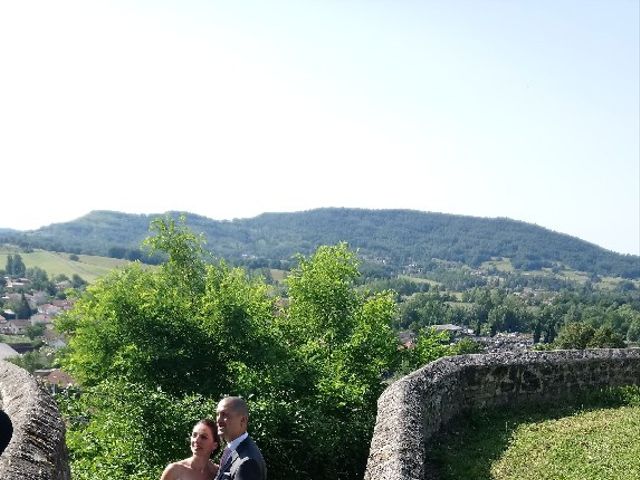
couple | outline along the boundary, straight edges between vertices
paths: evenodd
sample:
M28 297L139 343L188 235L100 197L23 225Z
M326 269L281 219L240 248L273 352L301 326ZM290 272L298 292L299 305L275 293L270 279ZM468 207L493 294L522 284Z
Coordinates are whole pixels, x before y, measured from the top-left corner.
M248 416L248 410L246 402L241 397L225 397L219 403L216 410L217 416L216 423L209 419L203 419L194 426L190 441L192 457L168 465L161 476L161 480L266 480L266 466L260 451L247 432ZM210 456L219 450L220 440L218 430L227 443L226 447L223 452L219 466L210 461Z

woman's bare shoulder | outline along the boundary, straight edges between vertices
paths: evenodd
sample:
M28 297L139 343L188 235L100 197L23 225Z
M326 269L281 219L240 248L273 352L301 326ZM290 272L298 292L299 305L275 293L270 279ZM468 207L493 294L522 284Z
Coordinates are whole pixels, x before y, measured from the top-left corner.
M161 476L160 480L178 480L180 477L180 473L182 473L186 467L185 460L181 460L177 462L171 463L166 467Z

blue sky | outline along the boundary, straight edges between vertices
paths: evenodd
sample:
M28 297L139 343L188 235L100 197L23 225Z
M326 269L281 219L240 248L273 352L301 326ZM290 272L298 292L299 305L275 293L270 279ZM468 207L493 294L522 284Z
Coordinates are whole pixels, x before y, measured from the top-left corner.
M636 0L582 1L459 1L183 1L179 2L137 1L3 2L0 6L0 143L4 198L11 206L0 213L0 227L26 229L77 218L96 208L148 214L180 209L218 219L249 217L268 211L295 211L321 207L403 208L487 217L510 217L572 235L617 252L640 254L640 3Z

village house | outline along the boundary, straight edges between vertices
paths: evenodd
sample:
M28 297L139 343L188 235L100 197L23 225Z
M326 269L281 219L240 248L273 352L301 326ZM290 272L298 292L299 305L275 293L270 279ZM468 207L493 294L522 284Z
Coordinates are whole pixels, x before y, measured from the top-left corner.
M13 319L7 321L5 325L3 325L2 329L2 333L17 335L25 334L28 326L31 326L31 319Z
M60 306L55 305L51 303L47 303L39 305L37 309L38 313L46 316L53 317L55 316L63 310L64 309Z
M54 394L59 390L77 384L77 382L68 374L60 369L56 368L57 369L49 369L35 370L33 375L42 380L42 381L49 389L52 394Z
M52 317L48 315L39 313L35 314L30 317L31 324L35 326L35 325L40 323L44 324L48 324L52 323Z
M57 332L53 329L50 323L47 328L43 334L44 340L47 346L51 347L56 350L61 348L66 347L67 344L64 335Z
M25 287L31 283L29 279L25 278L21 278L13 279L9 277L5 277L6 284L5 287L6 290L14 290L14 291Z

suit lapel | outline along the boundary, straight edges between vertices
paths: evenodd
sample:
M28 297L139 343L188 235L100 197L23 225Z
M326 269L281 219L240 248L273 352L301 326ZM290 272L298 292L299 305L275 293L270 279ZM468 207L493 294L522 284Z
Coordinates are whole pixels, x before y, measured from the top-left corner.
M246 441L246 439L238 445L237 449L232 451L230 456L226 460L223 465L221 463L218 474L215 478L218 480L224 478L224 473L227 472L231 475L233 471L233 466L239 458L238 450L241 450Z

